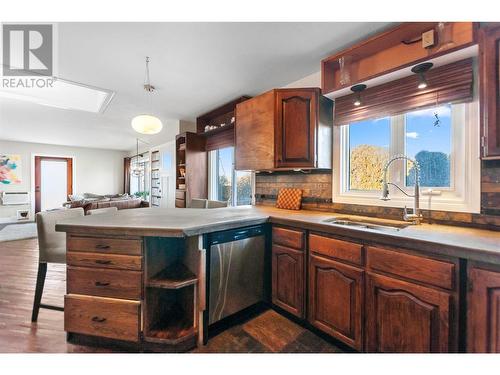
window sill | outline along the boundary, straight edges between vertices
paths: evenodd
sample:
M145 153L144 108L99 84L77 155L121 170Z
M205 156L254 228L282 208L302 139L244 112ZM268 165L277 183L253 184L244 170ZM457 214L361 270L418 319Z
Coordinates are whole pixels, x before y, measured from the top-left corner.
M334 195L333 198L333 202L337 203L387 207L403 208L405 207L412 208L414 203L414 199L409 197L393 196L390 200L386 201L379 199L380 195L368 195L352 193L344 193L346 194ZM424 195L420 197L420 208L426 210L433 210L470 213L480 213L480 204L473 205L467 204L465 201L458 198L454 198L432 197L430 207L429 206L429 196Z

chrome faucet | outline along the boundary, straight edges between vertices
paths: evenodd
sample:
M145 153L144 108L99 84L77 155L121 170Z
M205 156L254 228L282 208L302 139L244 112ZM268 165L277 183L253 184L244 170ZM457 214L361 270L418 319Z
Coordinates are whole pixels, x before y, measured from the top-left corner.
M392 185L394 186L407 196L414 198L413 213L409 214L406 206L405 205L403 219L405 221L411 222L414 224L420 224L422 219L422 215L420 211L419 202L419 172L420 168L418 162L404 155L395 155L387 162L384 168L383 172L383 176L382 195L380 199L386 201L390 200L389 195L389 189L388 185ZM401 159L411 161L415 167L415 180L414 195L409 195L401 188L396 184L387 181L387 175L388 169L391 163L395 161Z

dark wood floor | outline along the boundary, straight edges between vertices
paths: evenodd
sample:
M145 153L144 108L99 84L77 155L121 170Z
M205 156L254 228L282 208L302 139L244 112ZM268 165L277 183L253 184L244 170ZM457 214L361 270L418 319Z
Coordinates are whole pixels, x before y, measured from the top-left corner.
M115 350L66 343L66 335L63 329L63 312L41 309L37 323L30 323L38 260L37 239L0 242L0 353L38 352L49 353L74 352L110 352ZM305 352L341 352L338 348L273 311L267 311L253 319L229 329L210 340L207 346L198 348L193 352L206 353L230 353ZM43 298L44 303L62 306L65 289L65 265L49 265Z

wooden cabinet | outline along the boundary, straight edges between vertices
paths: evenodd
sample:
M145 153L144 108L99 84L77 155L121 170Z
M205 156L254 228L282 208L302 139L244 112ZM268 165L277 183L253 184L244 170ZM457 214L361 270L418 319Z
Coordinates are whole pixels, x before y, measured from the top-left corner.
M500 268L492 269L486 269L481 266L472 265L468 271L468 305L467 318L468 322L467 343L467 351L477 353L500 353Z
M273 304L294 315L300 318L304 318L305 271L304 266L305 259L304 252L274 244L273 243L272 254L272 300Z
M472 45L475 41L475 36L478 23L468 22L404 22L358 43L348 48L322 60L321 67L322 90L325 95L354 85L437 57ZM430 31L434 37L435 42L432 46L424 47L421 40L422 34Z
M331 168L332 146L333 102L329 99L321 95L320 88L308 88L306 89L275 89L238 104L236 108L236 151L235 164L237 170L269 170Z
M427 353L432 352L448 352L454 350L449 338L453 336L452 325L452 297L450 293L395 279L367 272L366 299L366 351L371 352Z
M480 62L480 79L481 85L480 92L481 114L481 133L482 157L488 159L493 158L500 159L500 26L496 26L482 29L480 29L480 52L479 56Z
M195 133L185 132L176 136L176 192L175 207L183 208L189 207L193 198L207 199L208 185L207 179L208 167L208 161L206 149L206 140L204 136Z
M294 90L290 91L278 91L276 95L277 108L276 106L277 118L275 134L275 164L277 168L295 167L300 166L314 168L315 136L315 132L317 97L316 93L312 91L303 91Z
M141 305L139 301L120 300L120 299L96 297L69 294L65 296L65 303L64 326L65 331L79 333L88 335L128 341L138 342L140 335L140 309Z
M143 284L143 244L141 239L137 237L129 238L115 238L82 236L69 234L67 238L67 293L65 297L65 328L66 332L137 342L139 342L141 322L141 307Z
M312 255L309 259L309 292L308 319L311 324L334 337L357 349L362 351L363 343L362 329L363 319L363 303L364 273L362 269L346 265L335 261Z

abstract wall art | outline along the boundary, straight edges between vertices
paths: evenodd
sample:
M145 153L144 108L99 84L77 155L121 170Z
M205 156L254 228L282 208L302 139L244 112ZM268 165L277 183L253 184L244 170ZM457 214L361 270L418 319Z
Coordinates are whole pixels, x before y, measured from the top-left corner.
M8 155L0 154L0 184L8 185L9 184L20 184L21 182L22 174L21 155Z

